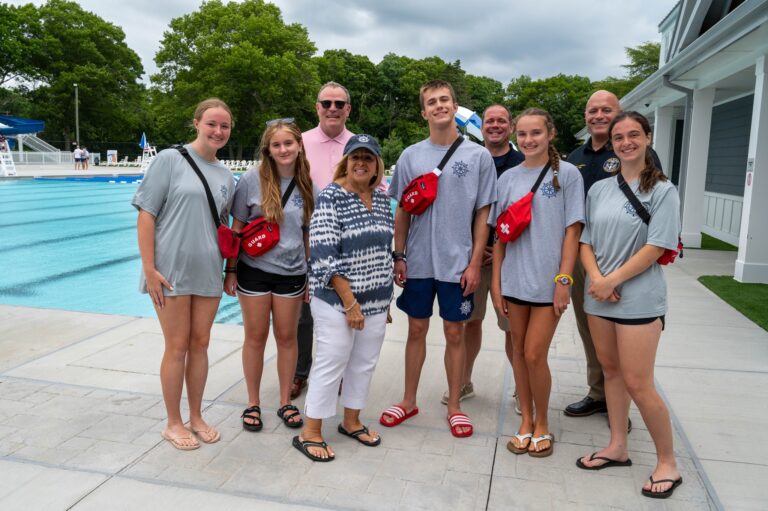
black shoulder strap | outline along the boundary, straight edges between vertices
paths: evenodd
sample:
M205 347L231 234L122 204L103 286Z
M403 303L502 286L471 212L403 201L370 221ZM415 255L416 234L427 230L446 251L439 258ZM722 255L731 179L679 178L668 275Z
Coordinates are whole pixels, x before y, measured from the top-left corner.
M532 193L535 194L548 171L551 165L551 162L547 162L547 163L542 170L535 183L531 190Z
M182 156L186 159L201 181L204 187L211 212L217 229L221 223L215 204L213 197L208 184L201 171L185 147L179 145L173 147L180 152Z
M295 179L292 179L282 197L281 203L282 209L284 209L286 204L287 204L288 199L293 191L295 187Z
M451 145L441 161L436 168L438 172L434 172L439 176L441 174L443 169L461 143L464 141L464 136L459 135L457 139Z
M617 175L618 186L632 205L638 215L642 219L645 224L649 224L651 217L649 213L637 197L632 191L620 172Z

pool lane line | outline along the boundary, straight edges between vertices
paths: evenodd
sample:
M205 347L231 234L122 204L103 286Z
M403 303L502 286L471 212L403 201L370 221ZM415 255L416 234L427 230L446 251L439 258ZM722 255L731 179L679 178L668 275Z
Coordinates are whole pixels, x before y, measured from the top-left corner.
M112 200L100 202L93 202L87 201L61 205L53 205L38 207L21 209L17 208L11 209L7 211L0 209L0 215L4 215L18 212L29 213L40 211L54 210L85 207L92 207L113 204L123 204L128 205L129 201L122 199L117 200Z
M87 186L73 186L69 185L49 186L35 186L11 188L4 188L0 187L0 195L18 195L23 196L46 195L52 195L58 193L74 191L85 191L118 189L127 191L127 187L112 187L113 183L95 183Z
M35 287L49 283L54 280L62 280L70 277L82 275L113 266L141 259L139 254L113 259L95 264L63 272L16 284L10 286L0 287L0 296L29 296L35 293Z
M46 238L45 241L46 245L50 245L87 238L129 230L136 230L135 222L130 225L122 227L116 227L99 231L93 231L86 233L58 238ZM0 253L10 252L11 251L21 249L28 249L33 242L29 242L7 247L0 248Z
M3 200L2 204L12 204L36 202L49 202L55 200L61 200L80 199L93 197L120 196L120 195L127 196L126 190L117 189L113 194L113 190L106 190L101 193L93 193L82 195L73 194L62 195L61 197L53 198L47 198L42 201L39 197L35 198L24 198L16 200Z
M0 224L0 229L10 227L27 226L37 224L42 224L54 222L83 219L93 219L96 217L100 217L122 215L130 214L135 215L137 214L135 210L131 211L125 211L106 213L99 213L66 217L50 218L42 220L25 221L6 224Z

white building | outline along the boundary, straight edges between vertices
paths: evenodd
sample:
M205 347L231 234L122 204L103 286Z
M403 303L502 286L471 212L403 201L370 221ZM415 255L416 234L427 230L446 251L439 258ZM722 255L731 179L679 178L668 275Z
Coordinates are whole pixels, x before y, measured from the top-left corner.
M654 146L665 170L678 185L682 202L682 234L684 245L691 247L700 247L702 232L739 246L734 275L738 281L768 283L768 0L680 0L659 25L662 38L659 70L621 99L622 109L642 112L654 125Z

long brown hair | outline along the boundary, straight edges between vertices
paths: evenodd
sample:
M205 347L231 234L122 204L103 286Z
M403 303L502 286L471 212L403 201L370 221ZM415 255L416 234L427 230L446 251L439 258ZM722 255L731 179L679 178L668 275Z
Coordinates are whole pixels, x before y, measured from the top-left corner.
M529 116L539 116L544 118L547 131L548 134L553 134L553 139L557 132L551 114L545 110L538 108L528 108L515 117L513 124L516 126L518 122L522 117ZM548 151L549 161L553 174L552 184L556 190L560 190L558 175L559 173L560 156L551 140L548 143Z
M261 207L263 215L268 221L278 223L283 220L283 212L281 201L280 176L275 163L269 151L270 140L278 131L283 130L292 134L299 146L300 150L295 165L295 174L294 179L297 187L303 199L303 223L308 226L314 207L314 200L312 183L309 172L309 165L305 152L301 132L295 123L281 120L268 126L262 135L259 151L261 155L261 160L259 168L259 174L261 186Z
M657 182L668 180L667 176L657 166L651 152L651 146L647 145L644 159L644 168L641 172L639 179L639 190L645 193L651 191ZM635 111L625 111L618 114L612 121L609 126L609 137L612 137L612 133L614 128L617 123L628 119L637 122L641 127L646 136L650 136L652 132L649 122L645 116Z

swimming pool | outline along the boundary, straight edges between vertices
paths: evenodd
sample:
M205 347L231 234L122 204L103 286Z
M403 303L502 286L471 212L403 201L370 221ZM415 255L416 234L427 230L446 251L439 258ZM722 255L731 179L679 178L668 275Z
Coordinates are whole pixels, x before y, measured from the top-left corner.
M0 303L35 307L138 316L156 317L149 296L137 292L141 267L136 234L137 213L130 203L142 176L116 176L118 177L54 178L0 181L0 255L4 262L0 276ZM237 298L224 295L215 321L222 323L243 323Z

